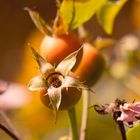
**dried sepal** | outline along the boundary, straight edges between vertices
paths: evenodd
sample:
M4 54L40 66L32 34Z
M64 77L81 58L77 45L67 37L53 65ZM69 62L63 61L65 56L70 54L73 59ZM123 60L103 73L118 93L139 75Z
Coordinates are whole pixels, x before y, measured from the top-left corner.
M46 62L46 60L41 56L39 54L34 48L30 46L31 50L36 61L40 69Z
M47 25L45 21L43 19L39 14L39 13L35 11L30 9L31 8L25 7L27 8L23 8L27 11L28 11L29 14L31 18L35 25L39 30L41 32L44 34L52 35L50 34L52 34L51 27L50 29L49 25Z
M42 89L47 89L47 87L43 78L41 77L43 76L37 76L32 79L30 81L28 85L28 89L32 91L36 91Z
M76 61L76 57L78 53L81 49L82 47L81 48L67 56L66 58L59 63L56 69L65 75L67 75L73 67L75 65Z
M57 112L59 109L61 102L61 97L62 99L61 94L61 88L51 88L53 89L49 88L47 94L49 96L50 102L52 106L53 109Z
M54 21L53 32L54 35L59 36L64 34L68 34L68 27L66 23L65 22L65 21L61 15L59 9L57 12L57 15Z
M88 90L93 92L95 91L93 91L87 86L83 84L83 83L76 79L72 77L68 76L66 76L63 82L62 87L66 88L71 87L73 87L79 89L79 90L83 89L84 90Z
M35 58L36 61L38 65L42 75L45 77L46 77L51 73L55 71L55 68L52 66L54 65L52 65L45 60L42 56L39 56L41 55L37 52L36 51L32 46L31 49Z

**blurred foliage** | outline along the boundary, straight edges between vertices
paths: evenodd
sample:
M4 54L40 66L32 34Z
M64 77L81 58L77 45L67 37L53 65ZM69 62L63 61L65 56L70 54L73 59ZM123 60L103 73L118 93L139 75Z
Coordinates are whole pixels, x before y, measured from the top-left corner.
M130 140L139 140L140 132L140 125L138 124L133 128L128 130L127 135L127 139Z
M140 10L140 1L138 0L134 0L131 6L132 11L131 12L130 14L132 19L132 22L135 28L139 30L140 26L140 20L139 16Z
M96 12L105 2L107 0L99 0L101 1L94 0L79 0L73 1L75 0L63 0L62 4L60 8L60 13L68 25L70 30L77 28L78 26L84 23L90 19Z
M100 24L103 28L108 34L111 34L113 29L114 20L116 16L122 7L126 2L128 0L122 0L115 2L107 1L97 12L97 17Z
M97 15L98 21L103 28L106 32L106 33L111 34L112 32L114 20L116 16L120 10L127 0L122 0L115 2L113 2L105 0L99 0L101 1L93 0L84 0L86 1L80 0L75 0L77 1L71 0L63 0L62 4L60 8L60 13L61 15L64 19L68 25L70 27L67 29L72 30L76 28L87 21L96 13L97 13ZM85 10L86 9L88 10Z

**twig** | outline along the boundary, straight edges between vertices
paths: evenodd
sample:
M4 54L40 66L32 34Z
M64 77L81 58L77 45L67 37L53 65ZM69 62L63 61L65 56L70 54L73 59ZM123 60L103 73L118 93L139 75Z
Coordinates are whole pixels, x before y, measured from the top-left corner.
M72 108L71 108L67 110L68 112L70 127L70 140L78 140L78 136L77 123L76 116L75 107L74 107Z
M0 110L0 115L4 120L9 128L13 131L14 134L12 135L15 135L18 139L18 134L13 125L11 121L4 111Z
M12 138L15 140L19 140L19 138L9 130L4 126L5 125L0 124L0 128L7 134Z
M86 91L83 91L83 104L82 119L81 123L80 136L80 140L86 140L86 134L87 128L88 114L89 99L89 96L88 91L84 90Z
M121 133L122 139L123 140L127 140L126 135L124 124L121 120L119 123L118 121L118 125Z

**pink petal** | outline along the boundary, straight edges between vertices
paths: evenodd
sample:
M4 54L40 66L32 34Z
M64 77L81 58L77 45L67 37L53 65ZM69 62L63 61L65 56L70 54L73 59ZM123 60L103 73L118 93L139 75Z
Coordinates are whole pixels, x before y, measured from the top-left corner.
M10 109L15 109L21 107L25 105L30 101L31 97L31 96L27 88L26 87L26 86L20 84L14 83L10 83L6 90L3 94L0 94L0 109L5 109L3 110Z
M128 109L132 110L136 113L140 113L140 102L135 102L137 103L130 104L128 107Z
M137 121L137 119L135 117L136 114L132 113L133 112L128 112L126 113L122 112L121 116L116 120L119 121L132 122Z
M8 86L8 82L0 80L0 94L1 94L6 91L6 90Z
M121 112L121 116L116 120L119 121L132 122L137 121L136 116L135 118L136 114L136 113L128 109L128 104L127 104L123 106L120 106Z

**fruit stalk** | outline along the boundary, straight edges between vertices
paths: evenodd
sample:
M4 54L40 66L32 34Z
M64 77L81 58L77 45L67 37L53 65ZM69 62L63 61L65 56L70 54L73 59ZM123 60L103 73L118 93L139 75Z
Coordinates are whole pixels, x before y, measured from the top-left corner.
M83 93L83 104L82 119L81 123L80 136L80 140L86 140L86 134L87 128L88 114L89 99L89 95L88 91L84 90Z
M71 107L73 108L69 108L68 111L67 109L69 118L70 130L70 140L78 140L78 136L77 123L76 116L75 107Z

